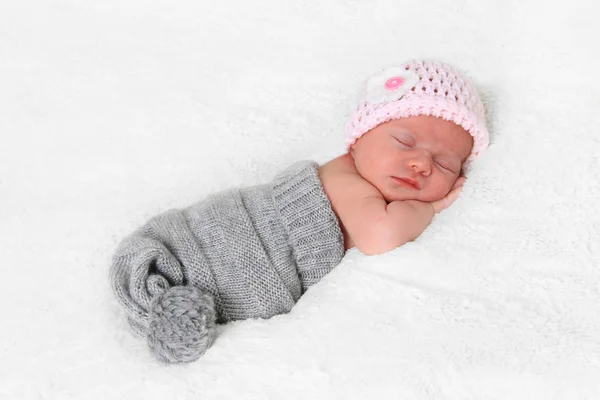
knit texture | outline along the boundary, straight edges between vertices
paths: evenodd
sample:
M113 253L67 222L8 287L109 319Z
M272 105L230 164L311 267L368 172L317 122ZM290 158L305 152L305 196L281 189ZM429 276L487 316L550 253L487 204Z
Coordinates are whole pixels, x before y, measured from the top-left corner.
M212 342L210 302L214 302L214 319L220 323L249 318L267 318L289 311L304 291L317 282L340 262L344 254L343 238L337 219L323 190L315 163L304 161L293 165L275 177L271 183L214 194L184 210L171 210L153 218L121 243L114 256L110 274L113 291L126 311L130 323L136 332L148 338L150 346L161 360L169 362L189 361L199 356ZM180 294L166 294L176 286L193 286L201 291L192 293L198 300L181 298ZM186 346L199 348L191 356L185 351ZM185 319L176 323L169 320L182 315ZM163 349L180 349L165 355ZM184 331L182 327L196 329L196 333ZM211 296L209 301L203 295Z
M473 83L454 68L444 63L425 61L415 61L387 69L368 80L363 97L346 126L346 143L348 148L365 133L379 125L390 120L422 115L435 116L458 124L471 134L474 140L473 149L465 164L469 164L487 148L489 143L489 135L486 124L483 104Z
M147 339L149 347L159 360L166 363L172 363L191 362L199 358L212 344L216 337L215 312L213 298L194 286L175 286L154 297L150 306Z

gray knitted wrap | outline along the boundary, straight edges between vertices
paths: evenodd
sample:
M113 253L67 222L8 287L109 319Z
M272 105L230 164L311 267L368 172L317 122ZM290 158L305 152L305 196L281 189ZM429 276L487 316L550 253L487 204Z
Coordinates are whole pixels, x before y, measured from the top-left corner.
M190 362L201 356L215 339L215 324L250 318L267 318L289 311L304 291L339 264L344 254L343 238L337 219L323 190L315 162L304 161L292 165L267 184L217 193L185 209L168 211L151 219L121 243L114 256L110 277L113 290L126 312L131 325L137 333L146 337L153 352L162 362Z

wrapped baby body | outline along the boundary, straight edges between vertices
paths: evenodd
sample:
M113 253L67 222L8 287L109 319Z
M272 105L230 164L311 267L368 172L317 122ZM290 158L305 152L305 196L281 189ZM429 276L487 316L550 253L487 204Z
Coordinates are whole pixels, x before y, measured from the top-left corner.
M215 339L215 324L250 318L268 318L278 314L287 313L306 290L339 264L344 254L343 238L338 221L322 188L316 162L304 161L296 163L279 174L270 183L217 193L183 210L171 210L151 219L121 243L114 256L110 274L113 291L126 312L131 325L137 333L147 338L150 347L159 360L170 363L195 361L208 349Z

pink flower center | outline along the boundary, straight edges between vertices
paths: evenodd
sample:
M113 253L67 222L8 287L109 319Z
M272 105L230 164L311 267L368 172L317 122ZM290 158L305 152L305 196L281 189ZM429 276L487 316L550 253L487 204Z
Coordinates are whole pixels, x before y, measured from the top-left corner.
M402 77L397 76L389 79L385 82L385 88L388 90L393 90L397 89L403 85L405 81Z

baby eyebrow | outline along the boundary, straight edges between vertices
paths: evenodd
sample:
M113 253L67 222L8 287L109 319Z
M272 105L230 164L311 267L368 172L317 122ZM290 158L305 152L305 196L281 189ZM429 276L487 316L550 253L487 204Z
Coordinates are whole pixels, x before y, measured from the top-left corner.
M462 163L462 162L458 156L451 155L447 154L444 154L436 156L436 159L440 162L446 163L453 167L458 167L463 164Z
M391 132L392 135L402 135L410 137L414 139L415 135L412 132L405 129L403 129L393 128Z
M440 144L438 145L437 145L435 150L434 152L437 156L459 160L460 160L460 156L455 152Z

